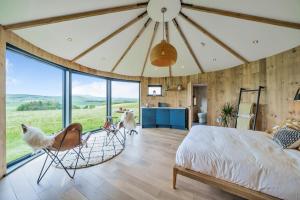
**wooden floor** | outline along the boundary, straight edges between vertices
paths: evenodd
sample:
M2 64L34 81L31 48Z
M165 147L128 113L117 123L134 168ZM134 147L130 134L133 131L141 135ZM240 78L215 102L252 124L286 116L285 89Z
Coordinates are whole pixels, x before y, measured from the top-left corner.
M4 178L0 182L0 200L42 200L47 199L51 200L58 199L70 199L75 200L79 199L102 200L127 200L134 199L139 200L144 199L148 200L161 199L168 199L172 200L187 199L191 200L202 199L212 199L216 200L233 199L239 199L239 198L214 188L178 175L177 190L172 190L172 168L174 164L176 150L179 145L185 136L187 132L185 131L166 129L142 129L139 135L129 136L126 145L126 149L117 157L110 161L100 165L84 169L79 169L74 180L69 179L63 171L52 167L49 172L42 181L40 185L36 185L36 179L42 164L43 157L37 158Z

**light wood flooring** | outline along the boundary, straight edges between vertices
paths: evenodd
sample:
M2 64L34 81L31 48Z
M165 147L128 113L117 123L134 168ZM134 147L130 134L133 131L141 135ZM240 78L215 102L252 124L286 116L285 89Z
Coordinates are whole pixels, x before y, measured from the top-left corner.
M140 129L140 134L136 135L128 136L125 150L116 158L103 164L88 168L78 170L74 180L70 179L63 170L52 167L50 171L45 176L40 185L36 185L36 180L43 161L43 156L34 160L0 180L0 200L43 200L47 199L52 200L58 199L87 200L129 200L134 199L139 200L146 199L144 200L164 199L177 200L182 199L186 200L207 199L221 200L226 199L241 199L230 194L224 192L217 189L178 175L177 187L176 191L172 189L172 168L174 164L176 150L188 131L175 130L173 129Z

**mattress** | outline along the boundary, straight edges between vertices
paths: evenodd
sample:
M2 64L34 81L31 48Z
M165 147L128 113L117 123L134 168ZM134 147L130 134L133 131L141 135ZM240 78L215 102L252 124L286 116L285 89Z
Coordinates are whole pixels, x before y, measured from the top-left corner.
M287 149L283 150L280 146L271 139L269 135L263 132L244 130L240 130L232 128L228 128L208 126L200 126L191 127L192 128L179 147L176 154L176 164L180 166L194 171L213 176L220 179L264 193L283 199L300 199L300 152L293 149Z

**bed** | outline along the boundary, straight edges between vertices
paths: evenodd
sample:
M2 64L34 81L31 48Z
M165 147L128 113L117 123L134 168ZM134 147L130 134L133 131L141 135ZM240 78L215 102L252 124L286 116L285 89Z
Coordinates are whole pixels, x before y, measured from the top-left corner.
M173 170L173 186L175 190L177 174L189 177L220 188L226 191L248 199L300 199L300 151L291 149L282 150L280 146L274 142L268 134L263 132L210 126L194 126L178 148L176 155L176 163Z

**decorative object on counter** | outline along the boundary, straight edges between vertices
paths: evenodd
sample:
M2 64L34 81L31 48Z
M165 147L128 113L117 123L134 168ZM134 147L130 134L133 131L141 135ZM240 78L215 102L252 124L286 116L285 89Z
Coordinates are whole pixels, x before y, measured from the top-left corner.
M177 87L178 92L179 91L183 90L183 87L180 83Z
M168 107L170 106L166 103L158 102L158 107Z
M234 106L230 103L228 102L224 104L221 108L221 112L220 117L221 119L220 124L224 127L230 127L231 125L231 123L234 118L236 113L235 114Z
M298 88L297 92L294 98L294 101L300 101L300 88Z

